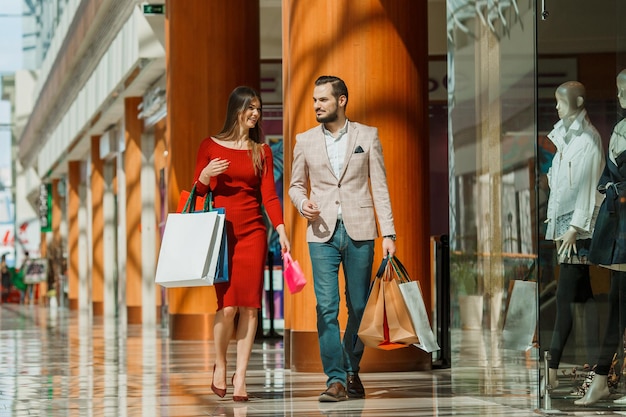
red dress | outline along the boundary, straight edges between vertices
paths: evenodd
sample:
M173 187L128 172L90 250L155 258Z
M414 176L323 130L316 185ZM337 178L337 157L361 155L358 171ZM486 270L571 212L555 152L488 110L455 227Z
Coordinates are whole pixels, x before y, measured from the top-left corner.
M260 177L255 174L251 156L248 150L231 149L221 145L209 137L203 140L199 148L194 177L196 182L202 170L211 159L218 158L229 160L230 164L225 172L211 179L209 184L213 194L214 207L224 207L226 214L226 227L228 239L229 267L229 282L215 284L219 310L227 306L235 306L261 308L261 301L267 253L267 233L261 207L262 202L274 227L283 224L283 219L281 203L277 195L274 182L272 153L269 145L263 144L265 171ZM210 188L197 181L197 192L203 196Z

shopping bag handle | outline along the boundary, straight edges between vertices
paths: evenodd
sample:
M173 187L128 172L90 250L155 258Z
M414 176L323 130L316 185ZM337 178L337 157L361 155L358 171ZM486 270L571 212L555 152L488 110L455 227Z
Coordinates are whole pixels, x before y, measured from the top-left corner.
M382 278L385 270L387 266L388 262L388 257L384 257L378 270L376 274L376 278Z
M182 213L190 213L192 208L195 208L195 202L197 195L196 188L197 182L194 182L188 198L183 208ZM213 210L212 199L212 193L209 189L204 202L203 211L205 212Z
M289 251L284 251L282 255L283 255L283 259L285 264L288 265L292 263L293 263L293 259L291 256Z
M401 282L410 282L411 280L407 270L397 257L395 255L391 258L390 262Z
M368 292L368 300L369 298L371 293L374 285L377 279L379 279L383 280L384 278L384 274L388 264L388 257L384 257L377 272L375 277L370 281Z

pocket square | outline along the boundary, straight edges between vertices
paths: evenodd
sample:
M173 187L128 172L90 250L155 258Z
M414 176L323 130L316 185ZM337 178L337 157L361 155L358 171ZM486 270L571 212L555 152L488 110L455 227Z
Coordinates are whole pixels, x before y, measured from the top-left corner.
M357 146L357 147L354 152L355 153L363 153L364 151L362 147L361 146Z

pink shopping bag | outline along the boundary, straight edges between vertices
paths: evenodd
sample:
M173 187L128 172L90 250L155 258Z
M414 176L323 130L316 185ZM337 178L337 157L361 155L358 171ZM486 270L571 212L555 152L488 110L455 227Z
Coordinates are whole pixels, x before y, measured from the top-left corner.
M284 267L284 278L289 290L292 294L299 292L306 284L306 279L302 270L298 262L293 260L289 252L285 252L283 255Z

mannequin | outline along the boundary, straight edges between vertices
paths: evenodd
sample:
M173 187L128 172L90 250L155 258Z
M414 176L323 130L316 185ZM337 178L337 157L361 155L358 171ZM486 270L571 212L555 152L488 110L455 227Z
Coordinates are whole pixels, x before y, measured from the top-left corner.
M550 195L548 201L546 239L555 241L560 271L556 295L557 311L550 351L548 382L552 388L558 387L557 372L564 347L571 332L573 320L573 304L578 303L583 304L594 299L590 281L588 256L593 229L602 197L596 188L603 166L602 142L599 133L589 120L585 107L585 87L578 81L569 81L560 85L555 91L556 107L560 119L548 136L557 149L547 176L550 189ZM593 352L597 338L589 337L586 344L588 356L595 359L596 352ZM541 395L545 394L545 377L541 384Z
M598 190L606 195L599 212L596 227L593 234L589 258L591 262L596 263L611 270L611 285L609 297L608 321L597 364L595 377L583 398L575 401L576 405L588 406L608 397L610 393L607 383L609 368L615 351L619 344L620 335L623 334L624 324L620 318L620 314L624 314L626 307L626 240L623 236L626 229L626 202L622 201L626 196L626 137L626 120L622 120L615 127L611 136L604 170L598 184ZM626 70L622 70L617 77L618 100L621 108L626 109ZM615 403L626 404L626 397L621 397Z

